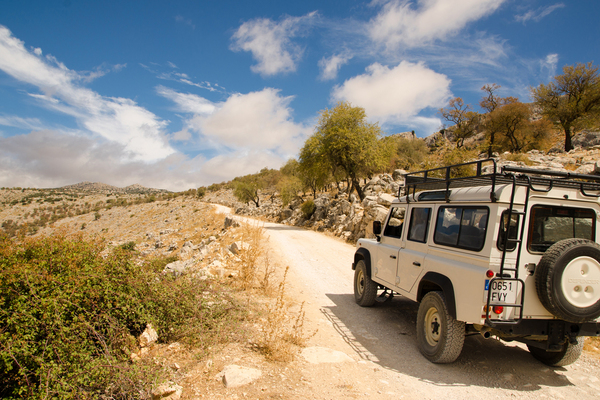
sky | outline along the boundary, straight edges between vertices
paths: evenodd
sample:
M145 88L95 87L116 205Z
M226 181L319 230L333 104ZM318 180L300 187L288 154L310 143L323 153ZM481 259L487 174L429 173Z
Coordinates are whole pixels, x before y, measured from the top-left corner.
M458 96L478 112L484 84L500 84L498 95L518 97L521 101L530 102L530 88L550 81L567 65L600 61L600 3L596 0L323 0L315 1L149 0L0 0L0 187L52 188L91 180L121 187L134 184L177 191L223 182L267 168L278 169L291 158L296 158L306 139L313 134L320 112L344 101L365 109L370 123L378 123L384 135L414 130L418 137L427 137L444 126L438 110Z

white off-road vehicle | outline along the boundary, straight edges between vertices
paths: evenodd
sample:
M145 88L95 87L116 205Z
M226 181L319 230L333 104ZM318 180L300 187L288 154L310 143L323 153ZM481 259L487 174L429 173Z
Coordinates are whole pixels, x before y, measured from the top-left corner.
M434 364L454 362L462 351L465 335L478 332L486 338L494 336L506 341L519 341L525 343L534 357L548 365L561 366L574 362L582 352L584 336L600 336L600 227L600 176L512 167L498 167L494 159L480 161L406 174L404 187L392 204L385 221L374 221L373 228L376 239L359 238L353 264L355 300L360 306L367 307L388 299L395 293L420 303L416 323L417 340L421 353Z

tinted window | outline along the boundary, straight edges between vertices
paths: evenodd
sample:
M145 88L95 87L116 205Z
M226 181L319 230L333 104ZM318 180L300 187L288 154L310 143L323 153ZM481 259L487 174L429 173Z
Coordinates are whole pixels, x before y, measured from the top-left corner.
M498 237L497 246L499 250L503 250L508 228L508 239L517 239L517 234L520 220L519 215L515 214L511 214L510 223L508 225L509 217L509 213L506 209L502 214L501 219L500 228ZM511 251L515 250L516 246L516 242L508 242L507 247L507 251Z
M485 207L440 207L438 211L434 241L437 244L462 248L479 251L483 248L487 227L489 210Z
M569 238L581 238L595 241L595 231L596 213L592 210L586 209L552 206L540 206L532 206L529 228L528 249L533 252L544 252L553 244L561 240Z
M402 231L405 214L405 207L396 207L392 208L389 219L386 225L384 232L384 236L396 238L401 238Z
M411 213L409 230L408 237L409 240L421 242L425 242L427 234L429 222L429 218L431 210L430 208L414 208Z

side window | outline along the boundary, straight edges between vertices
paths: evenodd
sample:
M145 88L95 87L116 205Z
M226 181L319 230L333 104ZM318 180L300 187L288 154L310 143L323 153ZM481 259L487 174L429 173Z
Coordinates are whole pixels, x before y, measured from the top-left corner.
M421 242L425 242L426 240L429 222L430 212L431 214L431 208L413 208L411 213L408 240L416 241Z
M534 252L544 252L553 244L561 240L569 238L583 238L595 241L595 232L596 214L593 210L587 209L553 206L537 205L532 207L530 215L528 242L528 250Z
M517 234L519 227L520 219L519 215L515 214L511 214L511 219L509 225L509 213L507 209L502 213L498 236L497 245L498 249L502 251L504 248L504 242L508 233L508 239L517 239ZM514 251L516 247L516 242L509 242L506 247L507 247L507 251Z
M406 209L405 207L396 207L391 210L388 222L387 223L383 235L394 238L401 238Z
M487 207L440 207L438 211L436 227L434 234L434 243L443 245L462 248L470 250L480 251L483 247L485 240L489 211Z

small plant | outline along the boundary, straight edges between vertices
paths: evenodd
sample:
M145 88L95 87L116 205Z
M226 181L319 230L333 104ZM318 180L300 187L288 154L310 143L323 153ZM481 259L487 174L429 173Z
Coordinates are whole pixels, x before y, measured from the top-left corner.
M122 249L126 251L135 251L136 244L134 241L131 241L124 243L119 246Z
M289 361L293 360L298 352L300 347L305 346L306 342L310 337L314 336L315 332L309 335L304 332L304 322L305 318L304 303L301 304L298 312L294 318L289 311L289 307L285 299L285 284L289 267L286 267L283 278L278 288L276 302L268 308L266 321L258 346L268 359L279 361Z
M244 224L242 227L242 237L241 244L246 247L241 250L238 255L240 260L238 265L239 273L239 284L243 290L247 290L253 288L258 278L259 260L262 254L262 248L261 244L263 237L263 227L257 224Z
M308 199L302 204L301 209L304 218L308 220L309 219L310 219L316 210L316 205L315 205L313 200L312 199Z

